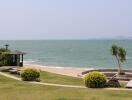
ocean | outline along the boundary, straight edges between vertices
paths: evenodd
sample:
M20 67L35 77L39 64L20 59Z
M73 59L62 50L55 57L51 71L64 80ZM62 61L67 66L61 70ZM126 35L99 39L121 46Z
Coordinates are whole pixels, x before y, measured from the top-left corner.
M117 62L114 56L111 55L110 49L112 44L117 44L123 47L127 50L127 58L126 62L122 65L123 67L128 69L132 68L132 40L15 40L5 41L1 40L0 43L0 47L4 47L5 44L9 44L10 46L9 48L13 50L19 50L23 51L27 53L24 57L24 61L25 63L41 65L52 66L66 67L85 68L117 68Z

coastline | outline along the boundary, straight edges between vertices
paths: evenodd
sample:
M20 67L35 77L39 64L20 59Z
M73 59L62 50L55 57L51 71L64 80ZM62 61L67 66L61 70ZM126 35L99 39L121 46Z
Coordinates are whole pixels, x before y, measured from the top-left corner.
M40 70L49 72L63 75L75 77L81 77L82 73L83 72L87 70L95 69L93 68L80 68L66 67L52 66L48 66L42 65L32 64L24 63L24 67L33 67L41 69Z

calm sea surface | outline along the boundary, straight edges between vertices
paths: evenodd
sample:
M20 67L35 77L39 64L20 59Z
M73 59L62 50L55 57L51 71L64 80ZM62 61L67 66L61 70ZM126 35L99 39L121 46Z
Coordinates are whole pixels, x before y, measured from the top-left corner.
M46 65L57 66L68 67L95 68L115 68L117 65L115 58L111 55L110 48L112 44L118 44L123 47L126 48L127 52L127 60L122 67L129 68L127 69L132 68L132 41L130 40L124 40L126 41L120 40L34 40L27 41L23 40L25 41L0 41L0 46L3 47L3 45L7 43L10 44L10 49L14 49L21 50L27 53L28 54L24 56L24 61L27 63L37 64L42 65Z

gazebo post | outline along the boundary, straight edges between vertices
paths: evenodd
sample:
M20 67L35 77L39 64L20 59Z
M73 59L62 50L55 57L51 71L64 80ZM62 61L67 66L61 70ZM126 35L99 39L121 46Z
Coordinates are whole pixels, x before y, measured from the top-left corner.
M17 66L21 65L20 64L20 55L19 54L15 55L17 56L16 61L17 59Z
M21 61L22 64L22 68L23 66L23 53L22 56L22 63Z

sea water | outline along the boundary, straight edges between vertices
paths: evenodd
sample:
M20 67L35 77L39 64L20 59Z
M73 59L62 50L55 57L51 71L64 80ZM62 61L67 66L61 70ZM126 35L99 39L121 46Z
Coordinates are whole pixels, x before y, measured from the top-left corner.
M127 69L132 68L132 40L14 40L12 41L0 41L0 47L4 47L5 44L9 44L10 45L9 48L13 50L19 50L23 51L27 53L24 57L24 62L26 63L42 65L51 66L70 67L89 68L116 68L117 66L117 62L114 56L112 56L111 51L110 52L112 44L116 44L123 47L127 50L127 59L125 63L122 66Z

